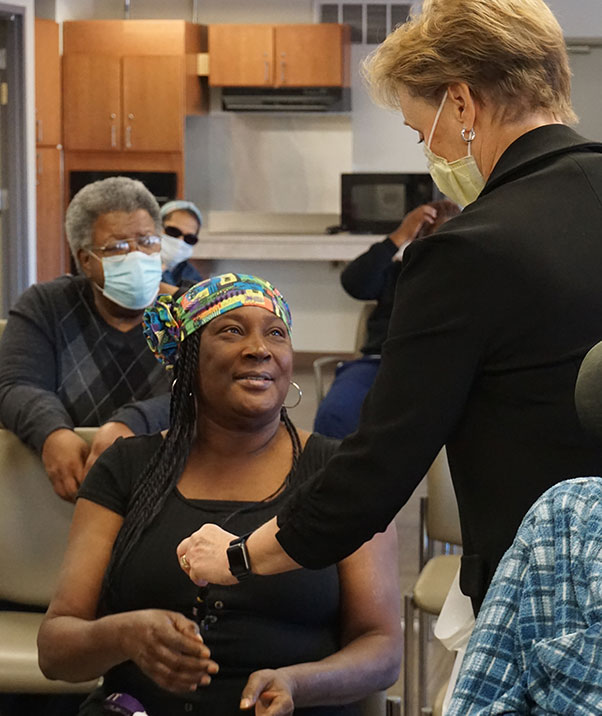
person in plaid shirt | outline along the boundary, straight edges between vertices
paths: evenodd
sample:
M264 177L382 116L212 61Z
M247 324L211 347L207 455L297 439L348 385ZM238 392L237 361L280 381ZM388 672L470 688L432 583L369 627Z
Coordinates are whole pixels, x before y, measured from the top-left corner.
M591 716L602 713L602 477L570 479L557 484L540 497L524 518L513 544L500 562L478 617L446 716L494 716L498 714Z

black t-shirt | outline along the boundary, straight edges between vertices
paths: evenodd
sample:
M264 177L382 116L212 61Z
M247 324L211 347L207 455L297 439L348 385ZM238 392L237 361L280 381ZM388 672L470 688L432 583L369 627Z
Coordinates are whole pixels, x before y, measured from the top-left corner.
M304 569L280 575L252 577L240 584L226 587L211 585L205 602L211 623L203 637L220 669L209 687L199 687L196 693L180 697L161 690L130 661L116 666L105 675L103 694L119 691L132 694L145 706L150 716L171 716L178 713L204 714L215 716L238 714L241 692L250 673L260 668L272 668L321 659L339 649L339 585L337 567L313 571ZM295 488L321 467L335 450L337 442L318 435L312 435L308 440L289 488L270 501L261 503L187 499L176 489L169 495L161 512L136 545L113 580L108 607L110 613L149 608L162 608L180 612L191 618L198 590L179 567L175 551L179 542L207 522L215 523L238 535L251 531L271 518L279 511ZM158 434L120 440L100 457L80 488L79 497L85 498L123 515L133 486L151 456L161 443L162 437ZM357 714L356 705L297 710L309 714Z

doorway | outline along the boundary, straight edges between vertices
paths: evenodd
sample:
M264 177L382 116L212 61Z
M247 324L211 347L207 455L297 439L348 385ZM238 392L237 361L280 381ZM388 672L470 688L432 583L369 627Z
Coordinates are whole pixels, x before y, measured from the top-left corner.
M0 3L0 316L5 317L8 309L28 285L28 263L29 257L28 236L26 150L24 40L24 8Z

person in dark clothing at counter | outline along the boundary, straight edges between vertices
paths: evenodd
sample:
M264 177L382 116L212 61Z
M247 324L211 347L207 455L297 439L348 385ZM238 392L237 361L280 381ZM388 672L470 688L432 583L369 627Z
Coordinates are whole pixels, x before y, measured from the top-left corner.
M602 339L602 144L581 137L566 124L576 120L570 101L570 70L562 30L544 0L425 0L421 11L394 31L375 52L366 67L374 91L403 113L404 120L424 141L429 170L442 193L466 208L427 240L411 242L405 254L379 373L364 403L359 426L309 484L301 487L278 515L243 540L250 571L267 575L303 566L316 569L341 559L378 531L382 531L408 499L445 443L459 508L463 541L460 587L478 610L498 563L531 505L553 484L576 476L602 475L602 447L581 427L573 400L578 368L589 348ZM186 554L195 583L234 583L227 551L234 536L214 525L206 525L180 544L178 553Z
M401 258L406 247L411 241L429 236L447 220L461 211L457 204L445 199L418 206L408 213L396 230L383 240L372 245L370 249L351 262L341 273L341 283L348 294L357 299L367 301L378 301L367 320L365 344L361 347L362 357L357 359L344 362L337 367L334 381L318 408L314 424L314 431L326 436L342 439L356 430L363 401L374 380L380 364L380 357L394 303L395 288L401 269Z
M202 225L202 214L196 205L189 201L176 200L165 203L160 210L163 226L163 232L161 250L161 258L163 270L162 280L168 284L188 287L202 280L202 276L189 260L192 255L194 245L198 242L198 235Z
M141 326L144 310L160 292L172 292L176 288L161 283L160 239L161 223L157 201L142 183L125 177L113 177L87 185L76 194L66 211L66 231L73 258L82 275L65 275L27 289L11 309L0 345L0 422L40 455L57 495L72 502L83 477L96 458L115 438L167 429L169 422L169 375L149 356ZM101 426L90 448L74 431L74 427Z

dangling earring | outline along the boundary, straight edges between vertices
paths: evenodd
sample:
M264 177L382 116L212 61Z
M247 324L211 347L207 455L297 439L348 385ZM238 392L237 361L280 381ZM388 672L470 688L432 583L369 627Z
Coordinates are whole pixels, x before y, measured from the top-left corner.
M292 405L283 405L284 408L291 409L297 407L301 401L303 393L300 387L296 382L292 381L290 381L290 385L294 387L297 391L298 393L298 397L296 402Z
M470 144L475 139L476 135L474 128L469 129L463 128L461 131L461 136L465 143Z

